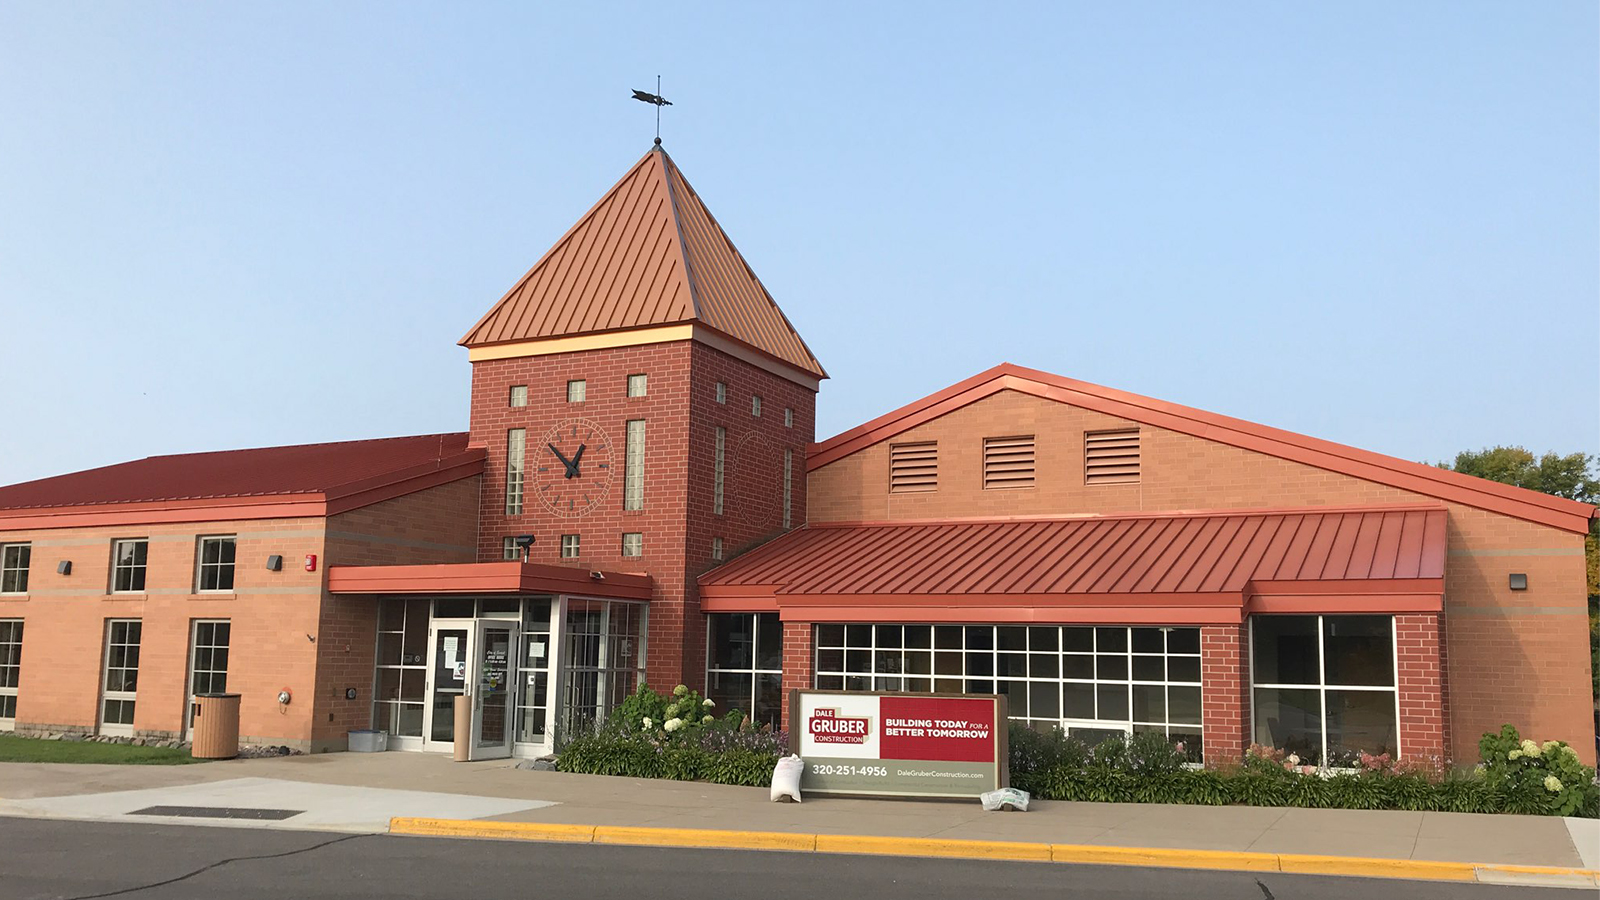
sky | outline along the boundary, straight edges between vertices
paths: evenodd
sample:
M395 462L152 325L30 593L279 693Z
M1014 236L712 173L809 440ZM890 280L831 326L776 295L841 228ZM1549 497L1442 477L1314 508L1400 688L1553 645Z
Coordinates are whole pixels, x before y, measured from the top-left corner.
M664 145L829 372L818 399L819 440L1006 361L1411 459L1432 461L1493 444L1600 453L1600 13L1593 2L858 4L133 3L0 1L0 409L0 484L152 455L466 429L471 369L458 339L652 144L655 109L629 98L662 77Z

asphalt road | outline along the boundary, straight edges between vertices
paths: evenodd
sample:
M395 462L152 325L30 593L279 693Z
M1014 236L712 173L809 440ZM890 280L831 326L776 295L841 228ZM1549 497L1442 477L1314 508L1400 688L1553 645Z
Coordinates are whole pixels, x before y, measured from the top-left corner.
M971 900L975 898L1182 898L1188 900L1317 900L1324 898L1561 898L1565 891L1429 882L1141 868L747 851L698 850L527 843L189 826L165 826L0 818L0 900L88 900L113 896L141 900L330 900L334 898L414 898L421 900L464 900L544 898L760 898L764 900L894 900Z

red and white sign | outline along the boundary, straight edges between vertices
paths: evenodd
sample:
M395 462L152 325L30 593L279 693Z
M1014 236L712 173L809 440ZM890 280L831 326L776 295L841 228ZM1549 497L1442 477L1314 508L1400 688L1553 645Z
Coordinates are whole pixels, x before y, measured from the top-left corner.
M988 695L883 694L797 691L791 695L791 749L806 761L802 789L827 793L967 797L1005 785L1005 706L1003 697Z

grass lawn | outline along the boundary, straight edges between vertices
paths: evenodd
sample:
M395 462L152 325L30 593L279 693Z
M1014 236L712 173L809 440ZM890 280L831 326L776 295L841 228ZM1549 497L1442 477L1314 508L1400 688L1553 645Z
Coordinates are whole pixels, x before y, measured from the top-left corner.
M94 743L85 741L45 740L0 736L0 763L9 762L79 763L114 764L177 765L204 762L193 758L187 749L150 747L120 744Z

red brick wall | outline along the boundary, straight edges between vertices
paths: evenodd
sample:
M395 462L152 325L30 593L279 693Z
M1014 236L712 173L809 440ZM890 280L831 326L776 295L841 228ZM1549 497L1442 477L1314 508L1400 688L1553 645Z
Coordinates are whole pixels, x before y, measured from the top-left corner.
M814 471L809 478L811 521L830 521L1392 503L1437 501L1384 485L1154 427L1141 425L1142 478L1138 484L1086 486L1083 475L1083 432L1136 425L1126 420L1012 391L1003 391ZM1582 536L1457 504L1449 504L1448 549L1445 577L1445 635L1450 650L1441 699L1441 714L1448 708L1447 747L1456 760L1473 761L1479 735L1506 722L1539 739L1567 739L1587 762L1593 762L1593 704L1586 627L1586 594ZM980 480L983 436L1036 434L1038 485L1028 490L984 491ZM890 494L887 489L889 444L929 440L939 442L939 487L934 493ZM1529 575L1528 591L1510 592L1506 580L1513 571Z
M1248 645L1248 626L1203 626L1201 631L1202 673L1202 726L1204 758L1209 765L1238 761L1250 743Z
M785 728L791 727L790 712L790 690L812 690L814 656L812 643L813 629L811 623L793 622L784 622L783 627L782 657L783 675L782 721Z
M475 561L481 477L474 476L330 517L327 524L326 563L330 565L393 565L471 562ZM336 596L324 595L317 630L317 673L315 694L304 699L313 706L312 749L344 749L348 730L370 728L376 644L377 598ZM357 691L354 700L347 698L349 688Z
M1446 755L1441 667L1441 622L1436 614L1396 616L1394 622L1397 653L1397 685L1399 694L1401 756L1415 758L1442 758Z
M803 523L805 504L804 448L813 439L815 393L704 345L685 341L474 363L471 438L489 452L483 483L478 559L500 560L503 537L531 533L537 538L529 559L543 563L651 574L655 583L649 616L647 676L652 684L704 686L705 621L699 610L695 578L711 566L711 537L723 537L726 556L781 532L781 449L794 449L794 525ZM545 434L556 423L579 417L597 424L609 440L613 475L600 505L583 515L558 515L537 499L537 465L560 466L545 446ZM622 510L625 422L646 420L644 498L642 511ZM505 516L506 430L527 428L529 482L522 516ZM724 514L713 513L714 428L727 428ZM621 557L621 534L641 531L645 555L638 559ZM581 557L560 559L560 534L580 534ZM626 397L627 375L648 374L647 397ZM568 404L565 385L572 379L586 380L586 401ZM513 385L528 385L528 406L513 409L507 400ZM727 383L727 404L715 403L715 382ZM763 396L763 416L751 416L751 394ZM595 456L587 450L585 479L593 476ZM784 427L783 408L794 409L794 427Z

